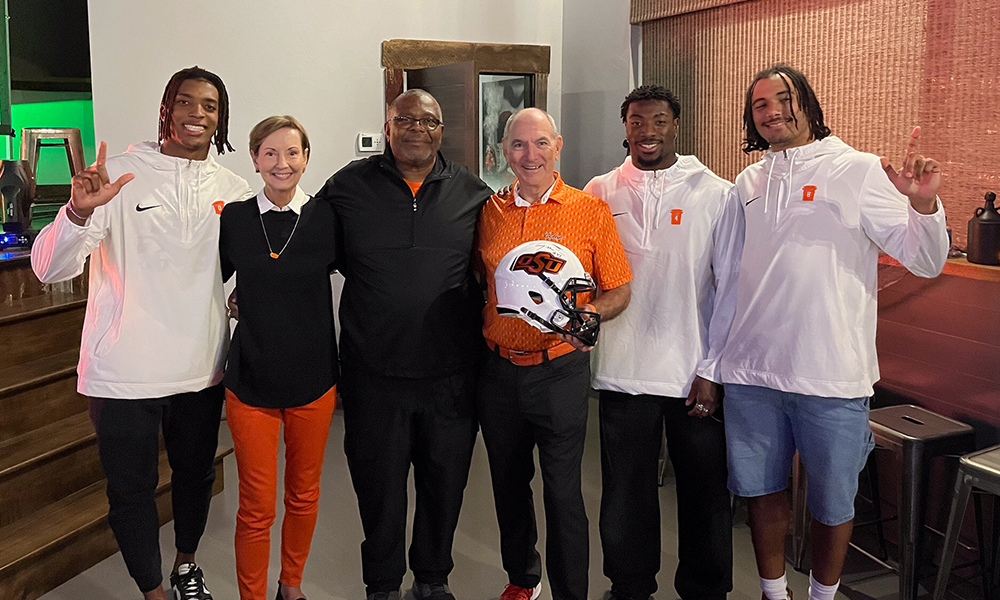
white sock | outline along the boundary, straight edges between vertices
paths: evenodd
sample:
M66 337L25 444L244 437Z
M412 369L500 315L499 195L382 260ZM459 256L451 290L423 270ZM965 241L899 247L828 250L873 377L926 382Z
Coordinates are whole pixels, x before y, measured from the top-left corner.
M770 579L760 578L760 586L766 597L770 600L787 600L787 579L784 573L780 578L774 579Z
M818 582L813 576L810 570L809 587L808 595L810 600L833 600L836 592L839 587L839 581L832 585L825 585Z

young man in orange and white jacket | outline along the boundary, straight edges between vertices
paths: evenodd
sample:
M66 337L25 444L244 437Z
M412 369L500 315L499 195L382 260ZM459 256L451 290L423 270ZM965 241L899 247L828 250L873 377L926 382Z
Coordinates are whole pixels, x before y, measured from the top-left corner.
M833 600L851 535L857 480L873 442L868 420L869 400L879 375L875 343L877 316L877 259L881 249L918 276L935 277L943 268L948 248L944 213L936 195L940 182L939 164L915 151L919 129L915 129L900 173L875 155L859 152L830 134L814 92L803 74L781 63L759 72L748 89L744 111L745 151L766 150L763 158L740 173L730 199L732 221L733 243L741 255L737 287L722 294L734 306L718 313L720 319L711 326L730 332L721 356L721 373L726 395L726 423L731 491L748 499L749 519L763 595L772 600L785 600L787 584L784 573L784 544L789 518L785 489L793 454L798 451L810 482L808 504L814 517L809 600Z
M723 253L733 246L720 243L728 233L720 228L731 184L713 173L693 156L676 154L674 145L681 107L677 97L661 86L643 86L629 93L621 108L629 154L622 165L592 180L585 189L608 203L633 273L631 305L618 319L604 324L600 344L595 348L593 387L600 391L602 486L600 525L605 573L612 582L611 597L615 600L647 600L657 588L656 577L661 561L658 474L658 462L664 426L676 480L679 559L673 585L682 600L723 600L732 588L732 523L726 466L725 438L720 407L721 388L717 361L708 360L710 348L722 346L725 332L711 331L709 325L718 303L716 289L720 282L734 275L738 265Z

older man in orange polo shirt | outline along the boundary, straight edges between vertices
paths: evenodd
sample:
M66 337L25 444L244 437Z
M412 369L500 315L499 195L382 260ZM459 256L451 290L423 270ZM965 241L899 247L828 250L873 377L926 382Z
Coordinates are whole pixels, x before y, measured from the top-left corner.
M475 260L488 285L488 303L484 310L484 336L489 347L482 371L477 399L481 427L488 454L500 532L503 566L510 580L500 600L534 600L540 593L541 561L536 548L537 535L530 483L534 475L533 448L538 447L544 490L547 566L553 600L587 600L589 556L588 525L581 490L581 463L586 431L590 377L589 349L579 338L540 331L521 319L499 316L494 275L498 263L514 247L532 240L554 241L572 250L601 291L589 303L603 321L616 317L629 303L631 273L608 206L602 200L564 184L554 167L563 143L553 119L542 110L531 108L519 112L507 121L503 141L504 156L518 178L509 194L492 196L481 211Z

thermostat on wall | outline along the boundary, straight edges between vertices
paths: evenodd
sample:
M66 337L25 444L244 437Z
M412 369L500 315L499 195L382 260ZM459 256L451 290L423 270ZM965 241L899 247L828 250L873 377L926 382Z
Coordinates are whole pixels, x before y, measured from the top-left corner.
M382 152L384 148L384 133L359 133L357 139L357 152Z

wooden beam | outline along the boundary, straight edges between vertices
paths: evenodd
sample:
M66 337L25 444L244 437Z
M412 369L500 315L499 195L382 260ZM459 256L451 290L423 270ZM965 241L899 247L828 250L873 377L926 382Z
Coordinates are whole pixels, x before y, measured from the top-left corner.
M382 42L382 66L388 69L416 69L469 61L476 61L477 72L512 73L549 73L550 47L541 45L496 44L402 39L391 39Z

